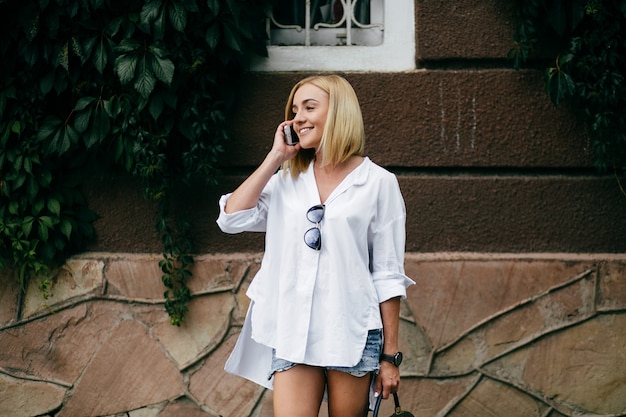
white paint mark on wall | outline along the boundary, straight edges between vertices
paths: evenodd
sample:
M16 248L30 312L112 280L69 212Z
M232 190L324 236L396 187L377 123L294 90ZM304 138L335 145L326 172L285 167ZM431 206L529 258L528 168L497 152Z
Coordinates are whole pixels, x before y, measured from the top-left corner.
M476 104L476 100L475 93L472 97L472 103L471 108L472 118L471 135L471 139L470 143L471 149L475 149L475 143L477 127L477 121Z
M444 152L446 150L445 135L445 127L446 113L444 105L444 98L443 81L439 81L439 90L440 106L441 118L440 137Z
M457 119L455 137L456 143L456 147L457 151L460 150L461 144L460 136L461 124L461 113L462 115L461 106L461 92L459 87L457 87L457 95L456 99L457 109Z

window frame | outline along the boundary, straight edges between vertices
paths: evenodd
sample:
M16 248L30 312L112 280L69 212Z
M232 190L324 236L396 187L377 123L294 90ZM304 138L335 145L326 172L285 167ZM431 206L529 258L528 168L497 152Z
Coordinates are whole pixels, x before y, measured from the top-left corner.
M384 0L383 12L384 28L383 41L381 45L373 46L283 46L271 45L267 46L268 57L254 57L251 64L251 70L257 72L312 71L389 72L397 72L408 71L416 69L415 54L415 0Z

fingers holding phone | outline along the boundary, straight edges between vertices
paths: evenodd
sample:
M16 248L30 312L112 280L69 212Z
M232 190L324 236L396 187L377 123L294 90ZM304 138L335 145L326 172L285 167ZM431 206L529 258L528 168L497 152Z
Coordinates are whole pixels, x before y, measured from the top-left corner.
M299 139L292 125L289 124L284 126L283 131L284 129L285 143L290 146L295 146L298 142L299 144Z

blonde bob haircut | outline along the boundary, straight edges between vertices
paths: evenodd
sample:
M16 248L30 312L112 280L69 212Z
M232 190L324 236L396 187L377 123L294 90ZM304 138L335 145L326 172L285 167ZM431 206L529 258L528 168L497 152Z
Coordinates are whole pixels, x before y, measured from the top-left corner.
M295 116L292 110L294 95L299 88L307 83L319 88L329 96L329 106L325 125L317 155L314 149L301 149L295 157L282 165L285 172L288 168L294 178L308 169L311 161L316 158L324 165L334 165L342 163L354 155L363 156L365 138L363 118L356 93L348 81L337 75L316 75L304 79L298 82L292 89L285 108L285 119L290 120Z

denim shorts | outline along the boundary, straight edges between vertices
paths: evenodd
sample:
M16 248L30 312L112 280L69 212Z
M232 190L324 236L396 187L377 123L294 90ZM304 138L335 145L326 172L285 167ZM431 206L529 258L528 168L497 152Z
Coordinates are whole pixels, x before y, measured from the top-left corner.
M348 373L354 376L359 377L365 376L369 372L376 372L379 370L380 356L382 349L382 329L369 330L364 350L361 359L356 366L350 367L326 367L327 370L335 370ZM275 372L283 372L299 364L277 358L273 349L271 370L268 379L272 377Z

